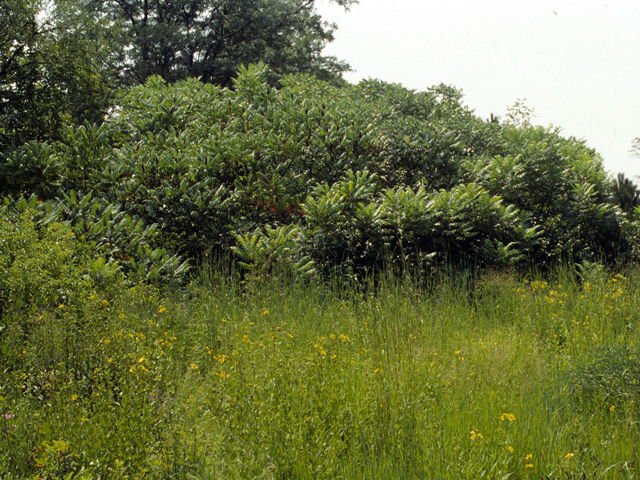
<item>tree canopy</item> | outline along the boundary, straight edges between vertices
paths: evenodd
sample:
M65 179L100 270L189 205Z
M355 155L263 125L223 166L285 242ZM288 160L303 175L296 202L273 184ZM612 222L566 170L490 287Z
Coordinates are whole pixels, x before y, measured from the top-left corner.
M124 54L120 64L120 80L125 84L143 84L151 75L158 75L169 83L195 76L205 83L230 86L240 66L260 62L269 63L274 72L281 75L296 72L313 74L323 79L338 78L349 65L332 57L322 56L321 52L325 45L333 39L334 26L323 21L314 11L315 0L157 0L151 1L129 0L87 0L87 8L98 18L108 20L111 30L119 31ZM358 0L336 0L346 8Z
M0 24L0 149L34 140L57 139L60 128L66 123L100 122L114 94L108 64L113 48L100 26L78 11L75 3L59 0L52 4L47 4L37 0L7 0L0 3L0 16L3 20Z

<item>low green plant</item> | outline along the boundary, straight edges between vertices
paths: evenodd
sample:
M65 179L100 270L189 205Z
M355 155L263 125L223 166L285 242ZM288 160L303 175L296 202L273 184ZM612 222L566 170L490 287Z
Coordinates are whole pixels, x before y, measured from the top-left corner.
M92 289L92 282L85 276L88 272L76 257L76 246L74 234L65 224L53 222L40 229L35 220L36 212L29 210L19 213L13 212L6 206L0 206L0 268L3 273L0 279L0 316L29 314L44 306L56 306L70 303Z

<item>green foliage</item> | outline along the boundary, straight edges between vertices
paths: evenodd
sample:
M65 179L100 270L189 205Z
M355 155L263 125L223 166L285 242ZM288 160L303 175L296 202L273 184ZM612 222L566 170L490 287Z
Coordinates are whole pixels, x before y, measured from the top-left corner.
M294 225L290 225L277 228L272 228L267 225L264 232L259 230L251 234L237 235L238 247L231 247L240 259L239 264L249 271L249 275L253 280L267 275L282 272L287 272L297 276L308 276L314 273L313 261L307 256L303 256L298 253L296 237L300 237L300 229Z
M87 246L85 257L93 269L115 265L120 269L134 282L146 280L156 281L161 280L169 281L180 278L188 268L187 263L180 261L179 257L170 254L164 249L150 247L157 234L157 225L145 226L142 220L133 218L121 210L119 206L95 199L88 195L80 198L72 190L69 196L65 195L58 205L47 207L71 225L76 238ZM92 262L92 257L98 253L108 264ZM57 216L48 216L47 221L50 221Z
M531 251L531 258L534 262L542 264L550 260L571 259L578 262L597 258L601 255L613 256L621 241L617 215L608 202L608 179L599 156L574 138L562 138L557 129L539 127L519 128L509 125L502 128L500 139L502 154L489 157L482 156L477 162L470 162L465 165L470 179L481 184L490 192L500 196L506 201L529 215L530 226L538 228L538 239L536 247Z
M519 211L512 206L505 208L500 198L490 196L478 185L461 185L452 190L429 193L422 187L415 191L408 187L385 190L378 200L372 201L373 181L366 174L356 177L352 172L350 181L336 184L330 189L324 186L318 189L319 197L309 196L304 206L305 220L312 228L309 249L320 264L327 268L339 263L355 269L366 269L386 263L419 270L437 263L467 261L480 265L506 265L520 260L523 252L532 245L536 236L534 228L525 228ZM356 191L360 195L349 195L349 186L351 191Z
M0 209L0 270L2 274L0 281L0 316L5 322L9 321L7 315L17 315L16 319L27 312L32 313L42 306L49 305L67 304L91 289L92 285L86 276L87 271L74 255L76 250L73 233L63 224L53 222L43 228L38 228L34 210L28 209L19 214L12 211L3 205Z
M89 126L70 126L61 132L61 140L57 145L57 155L64 168L63 186L65 191L78 190L85 192L89 192L93 190L102 191L104 188L102 184L111 180L105 169L109 164L110 144L110 133L105 124L99 127L95 124Z
M83 15L77 5L63 0L48 3L37 0L7 0L0 5L0 16L4 19L0 28L0 153L12 147L18 147L31 140L54 140L59 138L59 129L71 122L96 122L101 120L113 96L111 77L109 71L102 63L110 57L108 39L102 34L100 26Z
M75 241L74 259L79 262L78 266L97 286L106 287L118 281L120 274L125 274L129 281L135 283L139 281L162 281L166 282L179 281L188 270L188 263L160 248L151 246L158 234L156 225L145 226L143 221L135 218L122 211L120 206L108 203L91 195L80 196L72 190L69 195L63 194L63 198L42 203L33 197L27 200L23 197L16 199L6 198L5 203L14 215L29 214L39 228L47 228L51 225L63 224L68 227L67 232Z
M517 127L522 127L527 128L532 126L531 121L535 116L533 108L529 108L524 103L526 99L518 99L513 106L507 108L506 122Z
M53 147L49 143L29 142L18 148L0 154L0 174L7 181L0 185L0 195L28 195L32 193L43 198L50 198L54 197L62 185L61 180L63 173L63 167Z
M630 179L625 178L624 174L620 173L612 185L613 202L620 207L622 211L631 215L636 207L640 206L640 191L637 186Z
M626 240L630 258L635 259L640 258L640 205L632 211L632 215L628 215L621 219L620 224L621 232L621 236Z
M461 104L461 92L444 84L419 93L394 85L372 80L340 88L306 75L285 76L279 88L272 87L270 69L261 64L240 69L232 89L186 79L167 86L160 77L150 77L145 85L129 89L107 122L99 126L68 127L56 144L28 144L1 157L0 168L13 180L4 193L65 199L73 189L101 203L100 212L110 207L155 230L149 245L198 259L209 249L215 254L233 249L239 260L262 274L271 269L280 251L269 232L294 232L287 242L286 264L293 266L311 259L317 271L360 275L388 264L416 269L434 268L450 262L491 268L528 262L545 266L557 261L577 262L636 258L632 225L621 227L619 211L609 202L611 183L596 152L574 138L562 138L558 129L485 122ZM130 271L139 270L139 259L154 257L142 247ZM124 248L133 259L132 247Z
M143 84L152 76L157 75L170 83L188 78L199 78L202 82L230 86L241 66L262 61L270 64L279 76L292 73L313 74L325 80L339 79L342 72L348 69L348 65L331 57L322 56L321 51L327 43L333 40L333 33L336 27L323 22L314 9L314 1L284 0L166 0L151 2L92 0L83 4L95 18L108 22L108 29L118 33L121 40L119 48L122 54L120 80L124 84ZM337 3L347 8L355 0L338 0Z

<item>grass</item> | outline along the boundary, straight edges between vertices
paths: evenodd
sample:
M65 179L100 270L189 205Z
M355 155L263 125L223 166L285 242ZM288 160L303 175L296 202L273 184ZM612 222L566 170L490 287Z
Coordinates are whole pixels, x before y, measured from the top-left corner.
M421 289L413 280L388 277L365 285L305 284L291 282L241 283L233 274L203 269L202 274L184 291L164 292L145 286L119 290L110 296L39 311L3 331L0 386L0 468L2 478L323 479L638 478L640 355L637 329L640 322L640 273L579 275L563 268L553 278L535 279L508 273L490 273L474 280L445 280Z

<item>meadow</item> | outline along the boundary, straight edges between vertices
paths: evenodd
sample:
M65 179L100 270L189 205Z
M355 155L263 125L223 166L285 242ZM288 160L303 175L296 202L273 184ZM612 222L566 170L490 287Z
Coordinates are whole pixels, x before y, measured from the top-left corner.
M421 279L389 274L360 283L311 281L279 278L245 281L231 267L205 267L185 289L115 286L99 295L35 311L18 327L5 331L0 360L0 468L2 478L75 479L103 478L178 479L520 479L637 478L640 353L637 330L640 323L639 269L609 274L597 265L560 268L543 279L531 273L494 271L475 277L459 273Z

